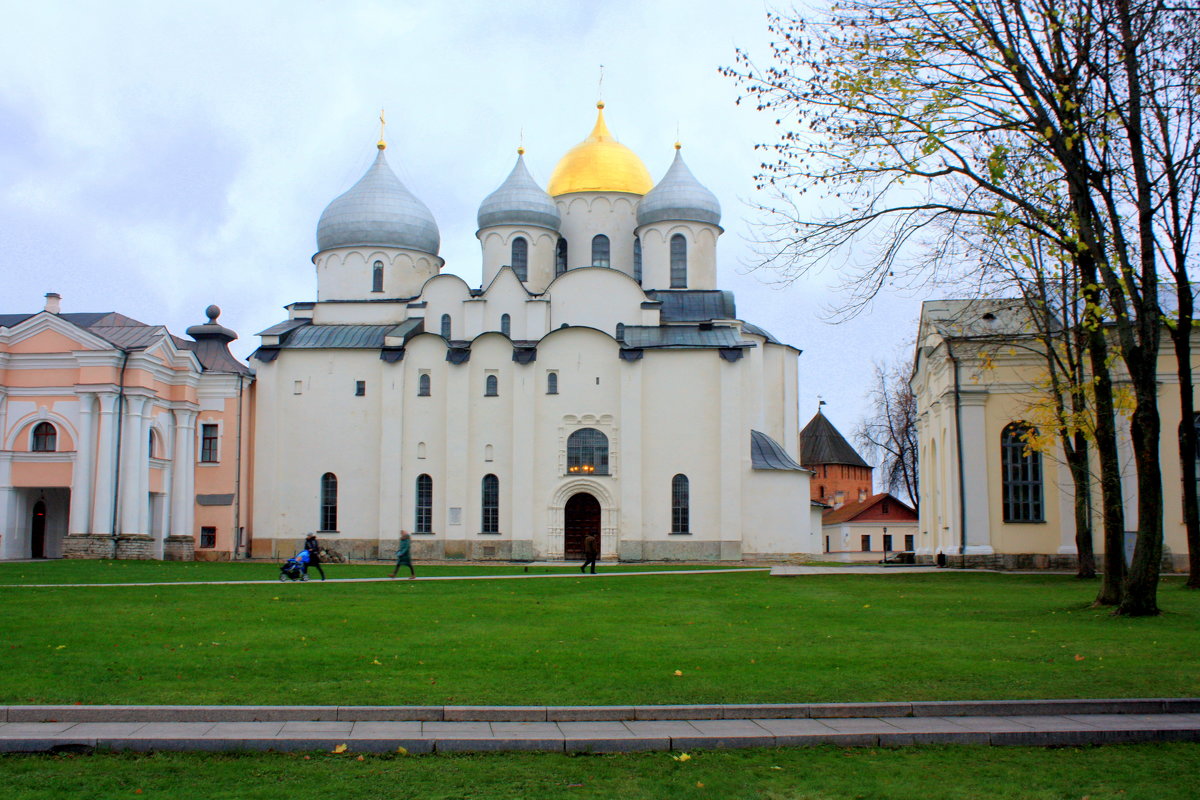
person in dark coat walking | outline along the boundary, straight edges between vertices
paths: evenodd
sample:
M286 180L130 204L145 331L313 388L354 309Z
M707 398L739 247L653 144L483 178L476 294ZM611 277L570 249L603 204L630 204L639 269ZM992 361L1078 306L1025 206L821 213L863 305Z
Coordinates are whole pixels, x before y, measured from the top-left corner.
M320 553L320 545L315 533L309 533L306 538L304 545L304 549L309 552L310 556L309 564L317 569L323 582L325 579L325 575L321 566Z
M411 535L406 531L402 529L396 555L396 563L392 573L388 576L392 579L396 577L402 565L408 566L410 572L410 579L415 579L415 571L412 564L411 555Z
M596 536L592 534L588 534L584 540L584 553L585 559L580 572L586 572L590 564L592 574L596 574L596 562L599 555L599 546Z

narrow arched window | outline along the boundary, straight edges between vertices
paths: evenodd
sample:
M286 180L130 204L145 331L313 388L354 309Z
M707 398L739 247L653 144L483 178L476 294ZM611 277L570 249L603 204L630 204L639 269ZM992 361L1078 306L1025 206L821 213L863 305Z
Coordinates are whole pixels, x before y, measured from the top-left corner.
M501 333L511 338L511 318L509 314L505 313L501 317L500 323Z
M494 474L487 474L482 481L481 515L482 533L499 533L499 480Z
M450 340L452 332L452 325L451 316L448 314L442 314L440 322L440 329L441 335L445 340Z
M427 373L422 373L418 379L418 396L426 397L431 395L431 376Z
M1002 501L1004 522L1044 522L1043 503L1043 484L1041 455L1029 445L1029 440L1037 431L1024 423L1014 422L1004 428L1001 435L1002 465Z
M670 244L670 288L687 288L687 243L685 237L681 234L676 234L671 237Z
M689 489L689 480L684 474L676 474L672 480L672 533L689 533L689 512L690 508Z
M493 397L498 395L498 380L497 376L493 374L486 375L485 386L485 396Z
M546 393L553 395L558 393L558 374L555 372L549 372L547 375Z
M624 341L625 335L625 327L624 323L617 323L616 328L616 334L615 338L619 341Z
M372 292L383 292L384 267L382 261L375 261L373 267Z
M572 433L567 440L567 472L575 474L594 474L607 475L609 470L608 457L608 438L601 432L593 428L582 428Z
M567 271L568 249L567 239L559 237L556 245L555 262L555 276L561 275Z
M610 242L608 237L603 234L597 234L592 241L592 258L591 262L593 266L604 267L610 267Z
M522 237L517 237L512 241L511 250L511 265L518 279L525 282L527 279L528 257L528 244L526 239Z
M150 429L148 436L148 458L156 458L159 451L158 442L158 436L156 430Z
M336 531L338 522L338 484L336 476L332 473L326 473L321 477L320 486L320 521L319 530L324 531Z
M414 532L421 533L432 533L432 494L433 490L431 477L426 474L422 474L417 477L416 484L416 505L414 523Z
M55 427L49 422L40 422L34 427L32 437L32 450L36 452L52 452L57 450L57 432Z
M642 249L639 237L635 235L633 249L633 277L640 285L642 282Z

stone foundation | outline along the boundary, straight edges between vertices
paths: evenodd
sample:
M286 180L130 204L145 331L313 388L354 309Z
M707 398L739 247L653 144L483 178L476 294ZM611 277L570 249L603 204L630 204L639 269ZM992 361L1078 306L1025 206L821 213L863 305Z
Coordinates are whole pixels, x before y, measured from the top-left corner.
M70 534L63 538L63 559L90 559L113 558L115 554L115 544L111 536L100 534Z
M170 536L165 539L163 550L163 561L195 561L194 539L189 536Z
M737 541L722 541L700 540L682 536L674 539L645 541L641 540L622 540L618 546L618 559L623 562L652 561L742 561L741 543Z
M1076 571L1078 566L1077 557L1073 555L1049 554L1009 554L965 555L946 553L945 558L945 567L955 569L986 569L1002 571L1011 570L1023 571L1028 570L1039 570ZM1186 572L1188 567L1186 556L1178 556L1165 552L1161 567L1163 573ZM929 565L937 563L937 556L925 555L918 555L914 558L917 564ZM1098 553L1095 557L1097 571L1103 571L1105 557Z

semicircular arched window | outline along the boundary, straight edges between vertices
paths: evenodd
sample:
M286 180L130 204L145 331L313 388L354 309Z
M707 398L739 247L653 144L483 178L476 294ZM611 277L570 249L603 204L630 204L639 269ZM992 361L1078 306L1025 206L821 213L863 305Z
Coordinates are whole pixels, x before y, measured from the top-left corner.
M431 477L427 474L420 474L416 481L416 500L414 524L414 533L432 533L432 496L433 486Z
M640 238L635 235L633 249L633 278L641 285L643 277L642 248Z
M689 533L690 499L690 488L687 476L677 473L672 480L672 534Z
M481 533L499 533L499 480L494 474L488 474L482 479L481 514Z
M450 340L452 332L452 322L450 314L442 314L440 321L440 332L442 337L447 340Z
M593 237L592 244L592 266L607 267L611 266L610 255L610 242L608 237L603 234L599 234Z
M573 432L567 439L567 473L572 474L590 474L607 475L609 471L609 457L608 438L601 432L593 428L583 428Z
M498 380L497 376L493 374L486 375L485 386L485 396L493 397L498 395Z
M32 436L31 449L36 452L54 452L57 448L57 431L53 424L46 422L40 422L33 429Z
M670 240L670 288L687 288L687 243L685 237L681 234L674 234Z
M325 473L321 478L320 486L321 494L320 517L320 531L337 531L338 484L336 476L332 473Z
M527 281L528 259L528 243L525 238L518 236L512 241L511 250L511 266L519 280L523 281Z
M1030 446L1030 440L1038 431L1025 423L1014 422L1006 426L1001 434L1002 472L1002 502L1004 522L1044 522L1043 497L1043 478L1041 454Z
M375 261L373 267L372 292L383 292L384 268L382 261Z
M511 338L511 318L509 314L506 313L501 315L500 324L501 332L502 334Z
M561 275L567 271L568 249L567 239L559 237L556 245L555 262L555 277Z

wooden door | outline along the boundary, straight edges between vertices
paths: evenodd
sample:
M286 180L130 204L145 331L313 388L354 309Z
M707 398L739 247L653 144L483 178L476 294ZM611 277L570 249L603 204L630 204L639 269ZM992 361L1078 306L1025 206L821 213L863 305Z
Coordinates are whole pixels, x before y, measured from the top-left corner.
M589 534L595 536L598 544L600 539L600 521L601 511L599 502L591 495L586 493L578 493L569 498L564 510L564 530L565 534L564 557L569 560L584 560L584 539Z

